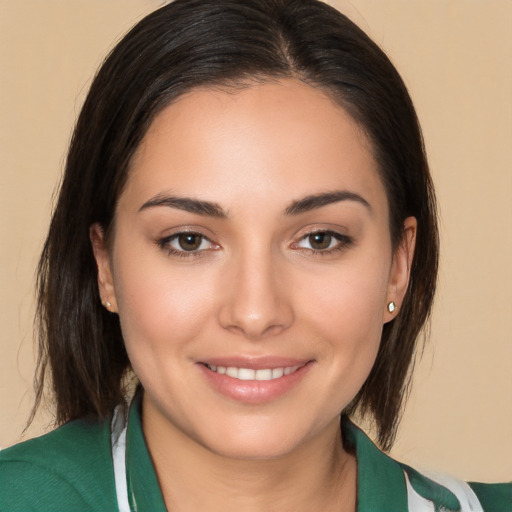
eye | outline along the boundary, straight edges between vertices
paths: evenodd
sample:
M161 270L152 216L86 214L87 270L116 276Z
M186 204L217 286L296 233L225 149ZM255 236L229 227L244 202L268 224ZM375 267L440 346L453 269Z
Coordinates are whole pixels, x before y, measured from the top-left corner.
M294 248L298 248L316 252L319 253L330 253L337 250L341 250L352 243L352 239L345 235L331 231L316 231L303 236L294 246Z
M181 233L177 235L169 242L171 246L176 249L186 251L194 251L207 248L203 246L208 245L206 238L199 234L195 233Z
M331 248L333 241L337 241L330 233L324 232L318 232L308 235L302 242L306 241L312 249L317 250L325 250Z
M171 254L185 257L195 255L203 251L218 249L218 245L215 244L205 236L199 233L193 232L181 232L162 239L158 241L158 245L162 248L167 250L169 254Z

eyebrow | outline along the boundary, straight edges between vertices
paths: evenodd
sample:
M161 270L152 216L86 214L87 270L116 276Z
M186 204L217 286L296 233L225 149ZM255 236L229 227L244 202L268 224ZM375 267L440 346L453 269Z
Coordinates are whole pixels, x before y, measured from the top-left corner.
M147 209L161 206L174 208L205 216L210 216L224 219L227 218L227 213L223 210L221 206L216 203L184 197L171 196L160 194L158 194L146 202L140 207L139 212Z
M139 208L139 212L149 208L160 207L167 207L174 208L200 215L226 219L228 215L219 204L212 202L190 198L158 194L146 202ZM285 214L290 216L297 215L331 204L343 201L354 201L363 205L371 212L373 211L371 205L363 197L356 193L344 190L310 195L295 201L285 209Z
M372 213L373 210L369 202L360 195L351 191L343 190L341 191L336 191L310 195L293 202L285 211L285 215L296 215L316 209L324 206L342 201L354 201L363 205Z

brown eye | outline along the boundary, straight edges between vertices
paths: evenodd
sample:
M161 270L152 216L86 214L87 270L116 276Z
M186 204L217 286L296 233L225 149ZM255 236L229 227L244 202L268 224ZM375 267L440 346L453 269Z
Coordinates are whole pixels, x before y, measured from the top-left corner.
M319 232L308 235L308 240L311 248L315 250L325 250L331 247L332 239L332 235L328 233L324 232Z
M201 246L203 239L201 235L193 233L182 233L178 235L177 240L179 247L184 251L193 251L197 250Z
M204 255L206 252L219 250L220 246L214 243L207 237L201 233L189 231L183 231L161 239L157 241L157 245L171 256L174 256L182 258L196 258Z
M296 243L292 244L292 248L297 249L302 249L309 253L316 255L322 255L326 256L331 255L336 252L341 252L353 245L353 239L346 235L333 231L328 230L324 231L318 230L305 235Z

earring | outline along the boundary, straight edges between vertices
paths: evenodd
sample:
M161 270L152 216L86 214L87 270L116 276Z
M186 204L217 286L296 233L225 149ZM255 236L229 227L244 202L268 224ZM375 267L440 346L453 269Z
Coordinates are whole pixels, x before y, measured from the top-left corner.
M389 313L393 313L397 308L395 303L396 302L392 301L388 303L387 308L389 312Z
M113 305L107 300L106 299L103 303L104 306L108 309Z

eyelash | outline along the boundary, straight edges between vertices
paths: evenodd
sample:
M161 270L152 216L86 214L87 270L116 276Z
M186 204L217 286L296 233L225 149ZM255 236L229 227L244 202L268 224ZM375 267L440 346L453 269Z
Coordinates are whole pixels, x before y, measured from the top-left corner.
M297 248L307 252L316 256L328 256L340 251L342 251L351 246L354 242L352 238L334 231L322 229L310 232L301 237L299 241L292 244L292 248ZM322 235L331 237L338 242L337 244L332 247L325 249L316 249L304 247L300 247L298 244L315 235Z
M176 256L180 258L195 258L202 257L206 251L219 249L218 245L213 243L208 237L200 233L192 231L182 231L161 239L157 241L157 245L163 250L167 252L169 256ZM302 236L299 240L291 245L292 249L300 250L318 256L327 256L345 249L353 244L353 239L345 235L329 230L316 230L308 233ZM321 235L330 237L338 242L335 246L324 249L317 249L305 247L300 247L300 243L316 235ZM201 238L198 248L187 251L186 249L177 249L171 246L172 242L179 239L179 237L188 235ZM204 242L209 242L210 246L208 249L199 249Z
M194 249L188 251L184 249L180 250L169 245L174 241L180 238L179 237L188 235L191 236L199 237L201 240L199 247L206 241L210 243L210 250L216 250L219 246L215 244L206 236L200 233L192 231L182 231L161 239L157 241L157 245L163 250L167 252L169 256L176 256L180 258L195 258L202 257L207 249Z

